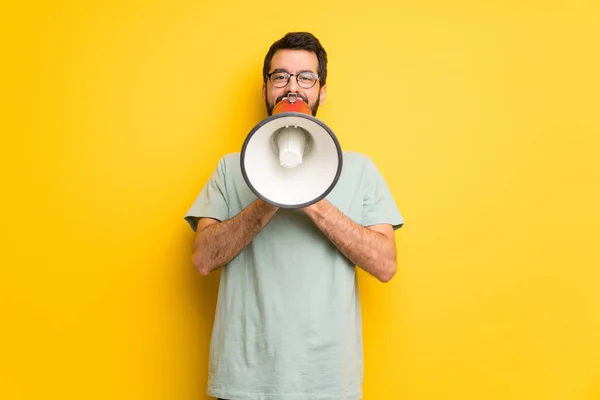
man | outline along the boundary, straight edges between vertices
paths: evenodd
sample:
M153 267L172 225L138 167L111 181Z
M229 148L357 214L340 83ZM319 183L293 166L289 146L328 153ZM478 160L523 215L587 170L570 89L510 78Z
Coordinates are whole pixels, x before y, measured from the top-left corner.
M389 281L396 272L396 252L394 233L404 222L382 177L370 159L358 153L345 152L342 173L334 189L322 200L303 209L279 209L257 198L246 184L241 173L239 153L225 155L184 218L195 231L192 259L201 276L222 267L218 303L211 342L208 387L209 395L228 400L254 399L259 400L353 400L362 398L363 362L360 306L355 267L359 266L383 283ZM272 45L264 60L262 95L269 115L277 103L289 93L294 93L310 105L314 116L326 98L327 55L320 43L311 33L289 33Z

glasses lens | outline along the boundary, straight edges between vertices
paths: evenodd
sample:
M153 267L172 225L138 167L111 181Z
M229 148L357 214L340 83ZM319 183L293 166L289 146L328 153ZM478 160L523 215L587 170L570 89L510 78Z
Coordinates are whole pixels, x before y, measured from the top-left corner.
M313 87L316 83L317 81L317 77L313 74L308 72L304 72L298 75L298 83L301 87L305 88L309 88Z
M279 73L275 73L271 75L270 79L273 86L278 87L283 87L287 85L289 77L286 73L281 72Z

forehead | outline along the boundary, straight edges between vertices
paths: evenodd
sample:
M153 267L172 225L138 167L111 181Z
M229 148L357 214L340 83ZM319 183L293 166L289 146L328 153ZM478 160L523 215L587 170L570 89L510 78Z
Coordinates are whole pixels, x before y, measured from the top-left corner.
M317 74L318 68L318 60L314 52L303 50L282 49L275 52L272 58L270 69L272 71L276 69L282 69L290 73L293 73L301 71L311 71Z

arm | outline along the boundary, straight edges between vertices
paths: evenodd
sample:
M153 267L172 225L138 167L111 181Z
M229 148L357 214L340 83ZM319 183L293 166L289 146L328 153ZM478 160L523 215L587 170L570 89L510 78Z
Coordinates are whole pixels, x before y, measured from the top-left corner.
M204 276L221 266L226 264L239 254L250 242L255 235L266 225L279 208L268 204L261 200L257 200L233 218L222 222L209 218L203 218L199 220L193 245L192 262L200 274Z
M387 224L380 224L367 227L361 226L344 215L329 202L324 199L308 207L303 210L319 228L349 260L375 277L382 282L387 282L392 279L396 271L396 249L393 227Z

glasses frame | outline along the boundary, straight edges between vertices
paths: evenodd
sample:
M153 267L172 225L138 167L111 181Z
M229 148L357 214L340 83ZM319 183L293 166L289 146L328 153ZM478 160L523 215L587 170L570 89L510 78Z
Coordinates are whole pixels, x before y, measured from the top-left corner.
M275 71L266 75L266 80L268 80L273 87L279 88L283 88L289 84L291 77L295 77L297 84L301 87L305 89L309 89L315 86L318 81L320 80L318 74L308 71L304 71L297 74L291 74L286 72L280 71ZM309 74L316 78L314 84L309 87L304 86L299 82L298 77L302 74ZM274 74L282 74L287 75L287 79L285 85L281 86L277 86L272 82L271 77Z

